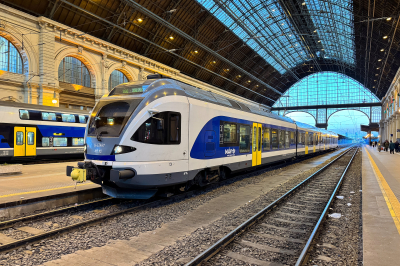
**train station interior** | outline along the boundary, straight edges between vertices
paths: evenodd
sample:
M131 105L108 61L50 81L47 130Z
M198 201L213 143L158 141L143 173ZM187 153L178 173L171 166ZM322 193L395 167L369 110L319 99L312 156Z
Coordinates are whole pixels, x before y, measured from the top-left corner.
M301 265L398 265L400 259L400 126L400 4L393 0L101 0L0 0L0 265L186 265L264 265L268 266Z

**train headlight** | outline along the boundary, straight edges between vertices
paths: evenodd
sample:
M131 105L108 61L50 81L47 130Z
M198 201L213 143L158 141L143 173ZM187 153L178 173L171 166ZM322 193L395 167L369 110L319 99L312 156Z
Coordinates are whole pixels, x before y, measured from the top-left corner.
M84 144L84 152L86 155L87 149L87 144Z
M136 148L128 146L120 145L115 145L111 155L121 154L135 151L136 149Z

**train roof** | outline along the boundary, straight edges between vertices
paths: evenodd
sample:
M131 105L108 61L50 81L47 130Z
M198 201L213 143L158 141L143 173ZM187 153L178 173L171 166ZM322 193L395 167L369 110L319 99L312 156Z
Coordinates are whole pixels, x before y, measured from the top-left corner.
M288 117L284 117L267 111L258 104L251 104L245 103L239 99L231 97L221 94L210 91L207 91L202 89L180 81L169 78L163 78L148 79L143 81L137 82L139 81L124 83L117 86L111 91L109 95L113 95L113 91L123 89L128 89L140 85L145 86L145 93L157 88L157 84L158 85L174 84L184 91L186 96L200 100L209 102L231 108L260 115L279 120L291 123L295 123L292 119Z
M14 107L18 108L31 109L42 111L50 111L67 113L76 114L80 114L89 115L90 111L85 110L73 109L58 107L49 106L33 104L20 103L7 101L0 101L0 106Z

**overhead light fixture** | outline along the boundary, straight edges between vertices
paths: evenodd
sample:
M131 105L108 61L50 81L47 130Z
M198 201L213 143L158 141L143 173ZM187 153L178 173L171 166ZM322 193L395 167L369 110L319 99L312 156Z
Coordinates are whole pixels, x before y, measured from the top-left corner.
M315 33L318 31L316 30L312 31Z
M323 47L321 50L324 51Z
M377 80L374 80L375 83Z
M251 80L248 80L248 83L251 83Z
M197 54L199 52L196 50L193 52Z
M143 22L143 19L139 18L136 20L140 23Z
M285 23L280 24L283 26L284 24Z
M375 88L375 86L372 87Z
M256 87L259 87L259 85L256 85Z
M382 61L382 59L378 59L378 62Z
M378 74L375 74L375 76L378 76Z
M229 71L231 69L226 69L226 71Z
M379 70L381 68L378 67L375 69Z
M307 4L304 2L301 4L304 6Z
M379 50L382 52L385 50L383 49Z
M386 20L389 21L393 18L391 17L387 17Z
M213 61L211 62L215 64L216 62L217 61Z
M383 36L383 39L387 39L389 37L387 36Z
M275 9L272 9L272 12L275 12Z
M172 40L175 38L173 36L169 36L169 39Z
M242 76L240 75L236 76L240 78Z
M322 40L318 40L318 43L322 42L320 41Z

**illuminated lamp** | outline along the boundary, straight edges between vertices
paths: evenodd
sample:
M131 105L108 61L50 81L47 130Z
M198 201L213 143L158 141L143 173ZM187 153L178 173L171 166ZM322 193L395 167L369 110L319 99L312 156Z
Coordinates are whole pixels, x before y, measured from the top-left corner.
M78 90L82 89L83 85L73 84L72 83L73 88L77 91L80 91Z

